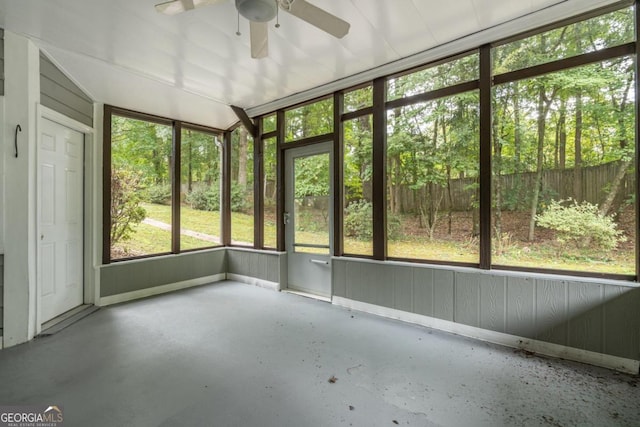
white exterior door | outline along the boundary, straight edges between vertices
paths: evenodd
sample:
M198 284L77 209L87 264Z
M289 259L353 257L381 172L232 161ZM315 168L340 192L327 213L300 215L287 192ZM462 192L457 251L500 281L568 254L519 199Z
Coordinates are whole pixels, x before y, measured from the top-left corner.
M288 262L288 288L294 290L327 298L331 297L331 265L333 218L332 143L326 142L287 150L285 156L285 240Z
M40 291L40 321L43 323L82 304L83 300L83 177L84 134L42 117L41 122L38 156L38 185L37 189L38 207L38 249L37 278Z

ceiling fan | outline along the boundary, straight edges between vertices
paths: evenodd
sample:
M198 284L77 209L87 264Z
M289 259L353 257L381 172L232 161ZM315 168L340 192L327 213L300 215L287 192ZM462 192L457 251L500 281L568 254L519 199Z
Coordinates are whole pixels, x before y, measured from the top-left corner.
M252 58L265 58L268 54L268 22L276 17L279 9L283 10L295 16L329 34L337 38L343 38L348 32L350 27L349 23L322 9L304 0L235 0L235 5L238 13L250 21L250 32L251 54ZM173 0L155 5L158 12L168 15L173 15L204 6L220 3L228 0Z

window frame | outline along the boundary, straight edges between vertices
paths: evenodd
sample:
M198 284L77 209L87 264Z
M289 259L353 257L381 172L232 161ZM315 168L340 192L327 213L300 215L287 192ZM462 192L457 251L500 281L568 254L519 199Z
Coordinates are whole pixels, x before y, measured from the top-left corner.
M224 224L224 215L221 215L221 244L198 248L180 250L180 192L181 170L181 134L182 128L219 136L226 139L226 131L193 123L185 122L105 104L103 111L103 157L102 161L103 169L103 186L102 203L103 207L102 224L102 265L114 263L203 250L224 246L225 239ZM171 250L166 252L111 259L111 241L110 237L111 223L111 213L109 207L111 203L112 131L112 116L116 116L168 126L171 126L172 132L171 152L172 158L169 167L171 174ZM228 181L224 175L224 158L226 151L223 145L221 164L223 168L222 181ZM221 200L223 214L226 207L223 199ZM221 198L226 197L224 189Z

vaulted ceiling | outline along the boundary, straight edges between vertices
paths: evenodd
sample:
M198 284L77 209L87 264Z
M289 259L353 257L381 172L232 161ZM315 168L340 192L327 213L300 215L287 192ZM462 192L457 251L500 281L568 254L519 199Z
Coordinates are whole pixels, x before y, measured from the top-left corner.
M279 15L280 28L269 25L269 57L261 59L250 58L248 21L239 17L240 36L236 35L238 19L233 0L171 16L158 14L153 6L158 0L0 0L0 25L7 30L30 38L95 101L220 128L227 128L238 120L228 105L238 105L253 115L368 80L373 77L463 51L497 39L610 4L616 0L308 0L312 3L349 22L352 28L346 37L337 39L286 13Z

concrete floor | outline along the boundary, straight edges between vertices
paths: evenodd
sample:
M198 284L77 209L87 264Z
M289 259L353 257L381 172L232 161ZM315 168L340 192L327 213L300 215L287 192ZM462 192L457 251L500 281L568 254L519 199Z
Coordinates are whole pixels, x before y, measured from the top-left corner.
M425 426L581 426L640 425L640 390L637 377L575 363L537 357L522 352L336 307L323 302L232 282L225 282L102 309L52 336L38 339L27 344L0 351L0 404L55 404L64 406L65 426L388 426L398 425Z

